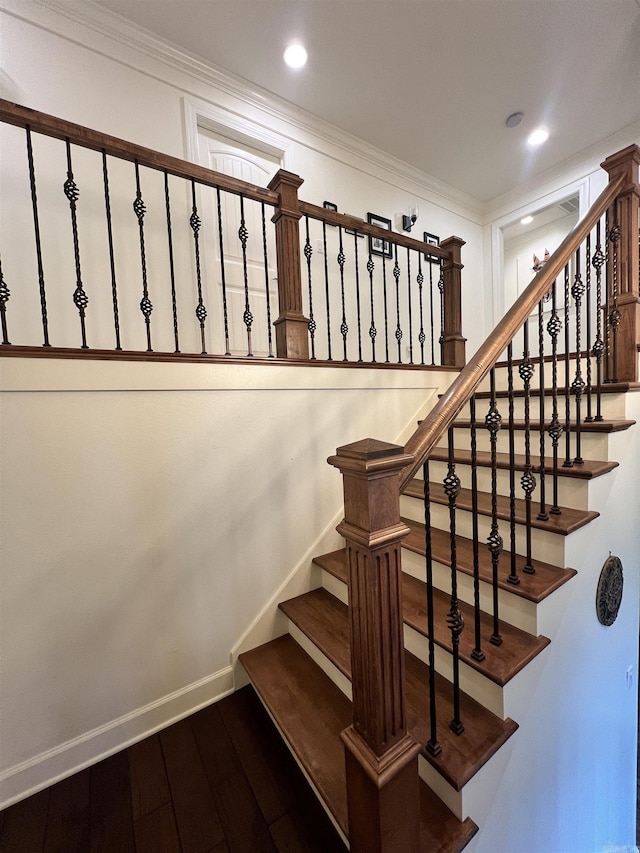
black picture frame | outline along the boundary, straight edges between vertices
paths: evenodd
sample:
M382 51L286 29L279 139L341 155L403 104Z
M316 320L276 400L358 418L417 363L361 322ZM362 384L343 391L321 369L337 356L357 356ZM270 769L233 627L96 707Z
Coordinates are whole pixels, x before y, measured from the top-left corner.
M380 238L369 236L369 254L382 256L388 258L392 258L392 246L390 242L381 240ZM391 219L386 218L370 212L368 212L367 217L368 224L374 225L385 230L392 231L392 224Z
M338 211L337 205L335 203L328 201L324 200L326 201L323 201L323 208L337 213Z
M430 245L439 246L439 236L426 232L424 232L423 237L424 242ZM427 262L433 263L440 264L441 258L436 255L432 255L428 253L425 253L424 258Z

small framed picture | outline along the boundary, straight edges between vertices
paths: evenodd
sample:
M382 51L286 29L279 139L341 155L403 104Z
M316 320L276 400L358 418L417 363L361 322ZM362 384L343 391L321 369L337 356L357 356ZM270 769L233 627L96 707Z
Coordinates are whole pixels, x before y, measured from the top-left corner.
M423 241L429 245L439 246L439 237L433 234L427 233L429 232L424 232ZM440 257L438 256L425 253L424 258L431 263L435 263L440 264Z
M391 243L380 238L369 236L369 250L371 254L380 255L388 258L392 258L392 248ZM392 224L390 219L369 212L367 215L367 222L380 228L386 230L391 231Z
M323 208L337 213L338 211L337 205L335 203L328 201L325 200L323 203Z

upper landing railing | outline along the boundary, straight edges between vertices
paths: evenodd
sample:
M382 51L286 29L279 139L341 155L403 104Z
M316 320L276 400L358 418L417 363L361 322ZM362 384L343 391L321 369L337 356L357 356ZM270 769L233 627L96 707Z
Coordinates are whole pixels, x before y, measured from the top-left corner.
M1 354L94 356L114 358L276 358L357 363L463 366L465 342L461 332L460 249L465 242L454 236L435 246L298 199L302 178L280 169L266 189L0 99L2 202L0 225L0 284Z

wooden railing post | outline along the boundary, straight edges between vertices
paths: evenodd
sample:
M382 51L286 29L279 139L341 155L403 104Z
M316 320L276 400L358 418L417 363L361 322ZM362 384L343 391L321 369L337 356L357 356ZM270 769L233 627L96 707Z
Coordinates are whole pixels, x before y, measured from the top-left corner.
M279 316L274 324L276 331L276 349L278 357L302 360L309 360L308 320L302 313L302 280L301 275L299 221L301 217L297 190L304 181L299 176L281 169L274 176L268 185L269 189L279 194L280 202L272 219L275 224L279 302Z
M617 221L620 228L620 238L618 246L618 309L621 315L618 329L617 364L617 378L622 381L638 381L638 345L640 345L640 294L639 227L640 185L639 181L640 145L631 145L606 159L600 166L608 173L610 182L621 175L625 178L625 183L615 202L617 206Z
M444 308L444 320L443 335L441 345L441 365L456 367L463 367L466 362L465 346L466 340L462 334L462 296L461 273L463 266L461 262L461 248L466 242L458 237L452 236L440 242L440 247L449 252L449 257L443 261L443 270L444 288L443 292Z
M341 733L345 748L350 849L356 853L415 853L419 843L419 781L417 763L420 744L407 732L404 695L404 655L401 565L401 540L410 531L400 519L399 502L399 477L402 470L412 459L402 447L370 439L339 448L328 461L343 473L345 516L337 530L346 540L347 549L354 724Z

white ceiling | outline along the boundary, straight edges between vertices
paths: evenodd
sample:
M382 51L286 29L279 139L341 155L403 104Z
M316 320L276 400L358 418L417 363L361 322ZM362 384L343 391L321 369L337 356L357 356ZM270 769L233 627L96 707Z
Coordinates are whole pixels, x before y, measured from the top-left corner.
M488 201L640 120L640 0L96 0L101 5L266 91L273 93L482 201ZM281 58L285 45L294 38L305 43L310 57L306 67L297 73L285 68ZM525 146L526 135L541 123L552 132L548 144L534 151ZM520 127L507 129L505 118L515 110L525 113Z

